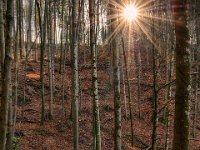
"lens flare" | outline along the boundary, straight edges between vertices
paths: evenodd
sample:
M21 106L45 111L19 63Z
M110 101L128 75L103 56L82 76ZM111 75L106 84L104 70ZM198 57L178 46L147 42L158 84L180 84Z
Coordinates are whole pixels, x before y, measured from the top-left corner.
M123 11L124 18L128 21L133 21L137 19L138 15L138 9L134 6L136 5L131 4L127 5L124 9L124 13Z

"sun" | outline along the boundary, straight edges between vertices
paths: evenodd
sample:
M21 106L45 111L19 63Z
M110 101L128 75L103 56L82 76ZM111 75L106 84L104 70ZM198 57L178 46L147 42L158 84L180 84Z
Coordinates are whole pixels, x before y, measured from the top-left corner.
M130 4L126 6L125 7L123 11L123 15L126 20L130 22L136 20L138 16L138 11L137 7L133 4Z

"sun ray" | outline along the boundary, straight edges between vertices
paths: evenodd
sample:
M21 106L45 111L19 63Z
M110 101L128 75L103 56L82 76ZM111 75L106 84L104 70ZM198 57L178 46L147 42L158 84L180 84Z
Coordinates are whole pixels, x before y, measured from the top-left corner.
M161 50L158 45L155 39L154 35L151 35L151 31L150 33L146 27L145 27L143 23L138 22L138 24L140 27L140 28L149 40L153 45L154 46L157 51L158 49L158 53L162 52L161 51Z
M115 30L109 35L105 41L107 41L105 43L107 44L111 42L113 38L114 39L116 36L120 31L121 30L122 30L124 24L124 20L119 19L121 20L116 20L109 25L116 23L117 24L118 24Z
M121 4L113 0L111 0L108 2L108 6L109 5L115 6L113 7L116 8L123 9L123 7L124 6L120 5Z
M152 0L151 0L144 2L142 0L140 4L139 2L137 6L138 8L139 9L143 9L144 7L147 11L148 6L154 1Z
M141 17L145 17L149 19L153 19L161 21L165 21L172 22L172 19L167 19L162 17L154 16L148 16L144 14L141 14Z
M160 36L156 33L161 33L159 32L166 29L163 27L163 23L168 22L172 23L174 21L171 16L167 17L168 11L166 11L166 3L155 3L154 0L126 0L119 3L113 0L107 2L108 6L107 7L116 12L116 14L108 15L106 20L110 20L115 19L115 21L108 24L107 23L108 28L112 23L117 25L116 29L111 33L107 36L106 43L108 43L120 33L122 33L122 36L128 36L126 37L130 40L127 40L129 49L130 49L130 44L129 46L132 37L132 33L140 34L143 33L152 44L158 52L159 53L161 53L163 47L161 41L156 41L157 36ZM137 9L137 12L134 12L133 9ZM155 36L152 32L153 29L155 32ZM131 8L125 9L130 6L131 4ZM137 13L135 14L132 13ZM123 33L128 33L126 34Z

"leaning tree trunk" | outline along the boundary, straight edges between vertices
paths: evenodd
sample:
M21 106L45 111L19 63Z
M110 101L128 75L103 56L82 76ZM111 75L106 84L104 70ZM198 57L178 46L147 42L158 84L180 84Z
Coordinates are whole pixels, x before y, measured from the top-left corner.
M10 87L11 81L11 74L12 56L12 49L13 23L13 17L14 1L12 0L7 0L7 6L6 17L5 36L5 52L4 69L4 75L2 78L2 92L0 112L0 150L5 150L6 142L7 127L8 117L8 106L10 99L10 91L11 85Z
M189 41L189 32L187 26L187 0L175 0L171 2L173 2L174 14L173 12L175 23L176 47L175 51L176 53L176 87L175 104L175 108L174 129L174 138L173 149L176 150L188 150L189 148L189 98L191 86L190 83L190 53L188 41Z

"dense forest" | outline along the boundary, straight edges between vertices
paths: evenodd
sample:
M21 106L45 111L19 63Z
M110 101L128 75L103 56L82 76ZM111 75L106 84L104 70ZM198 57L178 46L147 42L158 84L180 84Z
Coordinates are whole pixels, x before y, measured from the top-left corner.
M171 150L200 150L200 42L200 0L194 0L0 0L0 107L0 150L91 150Z

